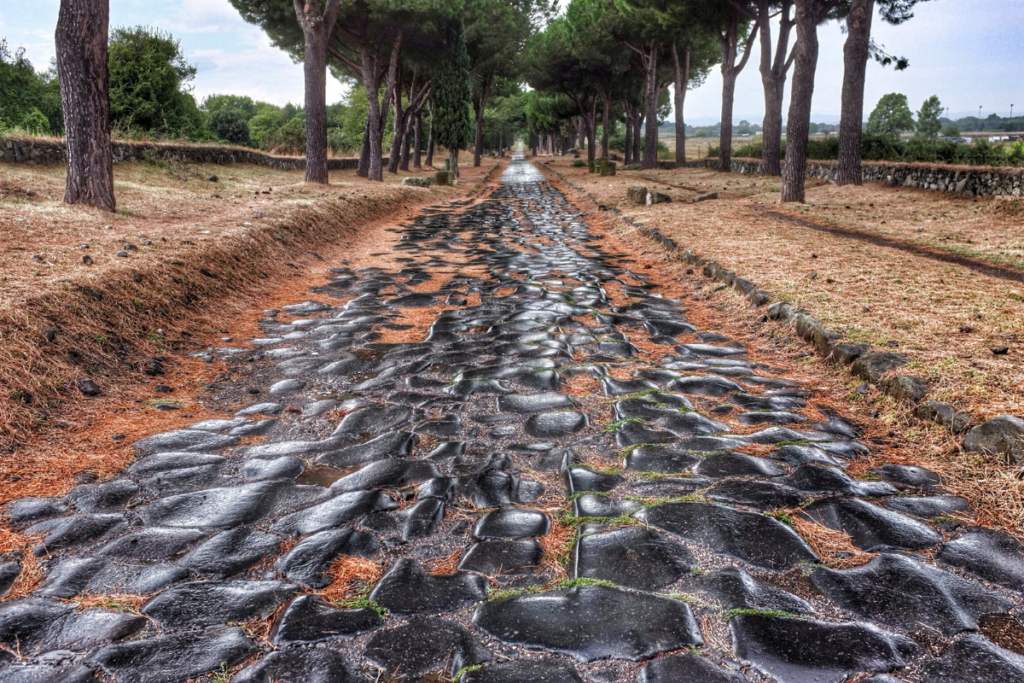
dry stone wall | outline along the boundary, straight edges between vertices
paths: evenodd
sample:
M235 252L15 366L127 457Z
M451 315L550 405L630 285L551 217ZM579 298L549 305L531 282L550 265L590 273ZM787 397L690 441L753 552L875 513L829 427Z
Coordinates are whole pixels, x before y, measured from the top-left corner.
M305 169L305 157L276 156L248 148L230 146L121 141L114 141L112 145L114 163L155 159L175 159L190 163L216 164L223 165L241 163L258 165L286 171ZM0 139L0 163L16 163L46 165L62 165L66 163L66 148L63 140L8 137ZM357 168L359 158L333 158L328 160L329 170L343 170Z
M864 162L863 167L864 180L886 183L890 185L964 194L972 196L1024 196L1024 169L1010 168L947 166L910 163ZM835 181L838 175L838 163L833 161L813 161L808 163L807 176ZM732 159L732 171L743 174L757 174L760 163L759 159ZM703 159L689 164L696 167L718 168L718 159Z

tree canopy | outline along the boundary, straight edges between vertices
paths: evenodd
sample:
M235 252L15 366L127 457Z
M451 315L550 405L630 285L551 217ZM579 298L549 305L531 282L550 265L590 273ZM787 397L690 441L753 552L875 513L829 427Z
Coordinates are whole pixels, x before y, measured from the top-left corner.
M915 124L906 95L896 93L884 94L869 117L866 128L866 133L894 140L899 139L901 133L913 130Z

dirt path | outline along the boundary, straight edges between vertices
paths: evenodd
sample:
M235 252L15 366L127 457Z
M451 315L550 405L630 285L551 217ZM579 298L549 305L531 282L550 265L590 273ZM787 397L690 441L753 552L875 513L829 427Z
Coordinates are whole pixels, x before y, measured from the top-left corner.
M310 294L264 314L256 337L207 349L201 354L228 369L210 384L207 407L224 415L138 440L136 461L111 478L78 487L67 497L17 500L4 509L14 529L39 538L33 553L1 559L0 679L156 681L493 681L841 681L868 672L892 672L915 681L1021 680L1021 650L1024 553L1012 536L963 524L972 513L931 471L896 464L863 470L880 441L831 406L835 398L786 365L777 348L731 338L715 328L702 301L673 299L666 274L615 251L586 216L528 163L514 162L487 196L426 210L394 229L393 244L336 268Z

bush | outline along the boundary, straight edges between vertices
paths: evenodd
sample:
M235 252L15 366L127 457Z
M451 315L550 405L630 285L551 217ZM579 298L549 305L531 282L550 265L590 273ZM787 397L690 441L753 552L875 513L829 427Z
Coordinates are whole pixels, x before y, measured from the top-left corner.
M589 164L586 162L582 160L578 159L574 161L573 161L571 165L573 167L579 168L580 167L585 167Z
M221 109L211 112L207 118L207 127L217 138L223 141L238 145L247 146L251 144L247 119L245 114L239 110L227 109Z
M51 132L48 118L37 108L33 108L22 120L21 127L32 135L47 135Z

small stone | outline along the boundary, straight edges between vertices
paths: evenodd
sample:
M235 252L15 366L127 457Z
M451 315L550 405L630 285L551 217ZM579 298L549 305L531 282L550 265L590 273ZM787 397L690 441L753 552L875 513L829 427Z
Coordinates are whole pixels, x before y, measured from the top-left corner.
M128 252L126 251L121 250L116 252L114 256L124 258L128 257Z
M92 257L88 255L84 255L82 258L82 261L84 265L93 265L94 261Z
M83 395L92 397L100 395L102 392L98 384L91 379L87 378L81 378L76 381L77 388Z
M159 384L154 387L154 391L158 393L171 393L174 391L173 388L168 385L164 384Z
M995 355L1005 355L1009 353L1009 347L996 347L991 349L991 352Z
M970 452L978 452L993 455L1007 456L1018 464L1024 463L1024 419L1009 415L999 415L971 429L963 443L964 449Z

